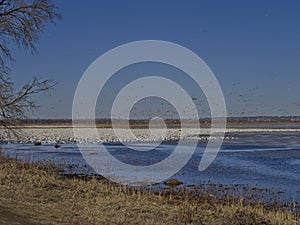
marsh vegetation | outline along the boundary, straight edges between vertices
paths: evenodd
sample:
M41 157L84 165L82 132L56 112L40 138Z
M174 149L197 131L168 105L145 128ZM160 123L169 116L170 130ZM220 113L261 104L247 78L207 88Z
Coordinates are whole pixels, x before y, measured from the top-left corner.
M288 204L281 204L280 200L273 196L274 200L266 204L264 196L272 194L267 192L263 194L264 190L246 189L241 193L239 187L214 185L214 184L181 188L175 188L173 192L171 188L157 189L150 187L130 187L113 183L98 177L83 177L61 176L59 168L50 164L20 162L0 156L0 223L7 223L55 224L78 223L142 224L172 224L176 223L189 224L300 224L299 206L292 202Z

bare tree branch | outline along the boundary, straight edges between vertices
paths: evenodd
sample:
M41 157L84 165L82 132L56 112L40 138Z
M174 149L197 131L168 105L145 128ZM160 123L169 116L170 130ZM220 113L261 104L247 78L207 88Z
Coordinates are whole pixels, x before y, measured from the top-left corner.
M13 62L14 59L9 48L10 44L15 44L19 47L22 47L32 53L37 53L36 46L39 39L39 34L44 31L45 25L49 22L54 23L57 19L61 19L61 15L57 11L57 7L51 3L51 0L1 0L0 3L0 128L2 126L9 129L17 124L20 120L25 118L28 111L32 111L38 107L38 106L32 98L35 94L46 91L53 88L56 83L51 80L41 80L35 77L31 81L24 85L21 89L16 91L9 77L10 68L7 66L8 62Z

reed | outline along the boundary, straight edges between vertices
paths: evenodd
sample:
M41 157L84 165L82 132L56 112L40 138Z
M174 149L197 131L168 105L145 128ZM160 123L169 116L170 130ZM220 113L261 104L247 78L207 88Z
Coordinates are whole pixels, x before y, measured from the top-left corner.
M270 190L257 190L257 188L248 188L242 185L229 186L210 183L186 187L157 188L156 186L132 187L117 184L98 177L63 176L60 169L51 162L46 164L40 162L34 163L19 162L15 159L10 159L0 156L0 223L63 224L73 223L114 224L300 224L300 207L296 202L285 203L278 197L278 193L274 193Z

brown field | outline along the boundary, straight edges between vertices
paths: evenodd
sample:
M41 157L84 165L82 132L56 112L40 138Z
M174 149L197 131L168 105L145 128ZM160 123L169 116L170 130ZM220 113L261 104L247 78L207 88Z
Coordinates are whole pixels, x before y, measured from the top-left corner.
M104 179L80 179L59 175L59 170L53 166L47 165L23 163L0 156L0 224L72 224L76 223L93 224L300 224L300 213L291 213L275 204L270 206L259 203L246 203L243 196L232 196L225 194L221 199L217 199L210 187L201 191L193 192L183 188L176 190L171 188L159 191L150 191L146 189L127 187L111 183Z
M261 122L228 122L227 121L226 126L241 126L246 127L260 125L264 125L269 126L281 124L285 125L294 124L292 125L299 124L300 124L300 122L298 121L282 122L275 122L263 121ZM20 125L17 127L24 128L72 128L72 123L62 123L40 124L35 124L29 123L27 124ZM205 127L210 127L211 123L210 122L192 123L168 122L166 123L169 128L175 127L174 128L182 126L183 127L198 127L196 126ZM130 123L130 127L133 128L144 128L149 126L149 124L145 122L140 122L142 123ZM112 128L112 124L110 123L96 123L96 127L99 128ZM82 123L83 124L76 124L76 127L91 127L91 125ZM125 123L120 123L115 127L125 127ZM151 124L151 126L156 126L155 124ZM158 127L162 125L158 124L157 124ZM214 124L218 126L218 123Z

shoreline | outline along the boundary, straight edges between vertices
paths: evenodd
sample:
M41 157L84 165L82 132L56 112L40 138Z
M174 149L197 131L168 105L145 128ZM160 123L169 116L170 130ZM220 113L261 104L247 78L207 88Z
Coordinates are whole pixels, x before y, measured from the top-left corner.
M19 125L15 127L16 129L29 128L70 128L77 127L88 128L96 126L96 128L112 128L112 124L110 122L98 123L95 124L91 123L73 123L77 125L76 126L72 124L72 122L55 122L51 123L26 123ZM269 127L281 125L284 126L300 126L300 121L269 121L247 122L237 122L227 121L226 124L227 127L259 127L264 126ZM172 129L173 128L181 128L179 127L188 128L193 128L198 127L209 128L212 124L209 122L202 122L198 123L192 122L185 123L175 122L166 122L167 127ZM137 129L149 128L149 122L129 122L130 128ZM126 122L121 122L115 125L116 128L122 128L126 126ZM161 127L161 124L152 123L150 127ZM219 125L216 122L215 125ZM222 125L224 124L219 124Z
M197 189L190 191L184 188L169 187L157 192L147 188L136 188L120 185L98 178L85 179L73 177L61 177L57 169L50 165L43 165L35 163L24 163L11 159L7 159L0 155L0 183L0 224L26 223L35 224L47 224L51 223L60 224L79 223L102 224L139 224L143 223L160 224L164 223L171 224L246 224L296 224L300 223L299 212L299 205L293 206L293 204L281 206L280 199L276 199L270 204L264 204L264 199L261 195L261 191L252 188L237 195L236 186L230 187L223 185L216 186L212 183L207 187L201 186ZM259 196L258 202L251 201ZM294 207L296 211L291 211Z
M44 164L20 162L12 159L3 158L0 153L0 214L0 223L16 223L45 224L54 223L58 224L75 223L107 223L126 224L147 222L154 224L168 223L221 224L296 224L300 223L299 212L299 202L291 203L290 208L281 208L280 194L271 192L264 197L259 197L266 189L260 188L231 185L224 183L210 183L207 187L203 185L191 192L184 187L176 189L171 187L160 189L158 193L153 193L147 189L134 189L127 186L114 184L97 178L87 179L70 175L65 177L51 170L51 165ZM59 127L47 126L31 128L27 127L22 129L19 141L65 142L64 141L72 142L76 141L72 128ZM236 140L234 134L244 134L249 137L253 132L265 134L274 132L293 133L299 132L300 128L252 128L246 127L240 127L228 128L227 141ZM116 141L112 128L98 128L98 137L89 136L91 128L79 127L88 138L79 140L78 142ZM208 141L210 128L201 129L200 137L197 133L195 128L181 128L185 130L186 138L196 139L200 141ZM247 195L252 196L252 192L262 200L275 197L274 201L269 204L264 204L260 202L248 202ZM180 129L176 128L169 128L164 138L175 139L179 137ZM136 135L148 141L147 136L149 130L144 128L131 130ZM192 197L201 194L201 198ZM218 193L225 196L218 198Z

